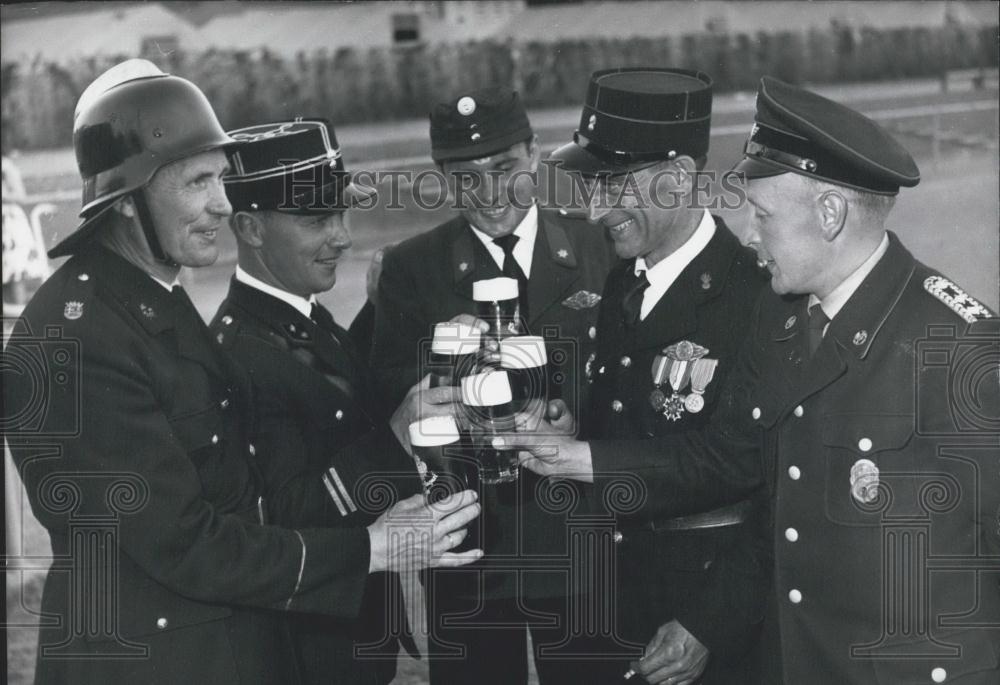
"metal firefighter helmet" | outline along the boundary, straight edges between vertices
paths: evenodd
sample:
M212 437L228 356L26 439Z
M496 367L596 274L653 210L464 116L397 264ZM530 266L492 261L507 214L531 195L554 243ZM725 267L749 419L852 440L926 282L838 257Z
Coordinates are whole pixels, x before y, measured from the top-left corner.
M145 186L159 169L171 163L199 153L224 147L234 142L225 132L206 97L197 86L185 79L167 74L147 60L130 59L111 68L98 77L82 94L75 110L73 137L76 159L83 185L81 223L75 231L48 252L51 257L66 256L78 250L92 234L97 224L95 220L118 199Z

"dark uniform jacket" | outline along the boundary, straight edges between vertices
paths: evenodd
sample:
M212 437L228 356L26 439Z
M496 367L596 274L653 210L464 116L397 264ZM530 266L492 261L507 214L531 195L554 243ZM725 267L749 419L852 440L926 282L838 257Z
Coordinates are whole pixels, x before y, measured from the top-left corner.
M583 436L627 441L621 449L642 450L644 440L701 428L713 413L726 378L733 370L758 294L767 281L752 252L743 247L720 219L716 219L716 232L702 251L688 264L643 321L630 328L623 323L623 296L632 276L635 260L622 261L609 275L600 314L597 358L590 369L594 380L589 421L583 421ZM645 646L659 626L675 618L710 650L713 658L702 682L747 682L747 676L719 660L738 661L760 624L765 586L767 555L761 547L762 508L745 501L716 514L695 519L633 522L623 515L615 547L618 569L618 626L621 636ZM652 375L654 358L684 340L707 349L704 357L718 361L713 378L703 389L704 407L696 413L682 409L671 417L651 404L650 393L673 394L668 381L658 389ZM607 469L622 470L615 457L608 454ZM596 482L617 476L595 472ZM679 390L682 396L693 392L689 384Z
M396 400L420 378L419 355L428 348L434 325L462 313L476 314L476 304L472 299L473 281L499 277L501 270L463 218L459 217L387 250L380 281L373 350L373 368L390 398ZM581 406L587 386L584 369L594 344L601 288L615 257L603 229L541 209L528 286L529 317L526 325L531 334L545 336L548 357L550 397L563 397L571 407ZM551 573L527 573L525 593L541 596L566 594L567 572L565 513L542 513L542 505L550 512L560 508L558 504L540 504L538 499L561 499L561 495L548 495L545 483L522 469L515 496L498 502L485 501L485 512L477 521L492 528L486 538L497 543L486 552L497 558L505 556L523 569L535 562L541 567L556 569ZM514 596L513 574L505 574L506 580L496 596Z
M286 527L330 526L348 537L373 522L392 502L420 491L412 459L400 447L372 395L372 385L366 361L358 354L346 331L336 325L332 334L288 304L234 279L210 327L226 354L247 371L254 387L256 416L254 440L257 462L264 478L264 494L269 521ZM397 574L372 574L365 587L365 596L357 615L345 618L319 615L289 617L306 683L387 683L394 675L398 643L396 636L405 626L404 606Z
M765 631L773 630L774 669L764 682L843 684L953 682L982 684L998 682L1000 579L996 561L1000 546L996 515L1000 504L1000 472L997 468L1000 402L996 373L998 323L988 311L934 271L918 263L891 233L889 249L831 323L814 357L808 356L806 296L784 298L765 292L749 329L751 336L706 431L650 441L648 450L631 450L623 460L611 442L591 444L595 470L625 467L643 474L649 495L635 514L638 519L676 515L739 498L763 481L769 488L773 506L774 596ZM877 469L877 482L858 480L861 473Z
M97 246L67 261L39 290L16 325L4 354L5 431L35 515L51 536L54 560L45 584L41 612L56 619L41 629L36 683L289 683L297 677L277 610L301 610L347 617L356 615L367 579L369 544L366 530L288 529L259 525L259 481L249 461L248 382L219 352L186 295L172 295L128 261Z

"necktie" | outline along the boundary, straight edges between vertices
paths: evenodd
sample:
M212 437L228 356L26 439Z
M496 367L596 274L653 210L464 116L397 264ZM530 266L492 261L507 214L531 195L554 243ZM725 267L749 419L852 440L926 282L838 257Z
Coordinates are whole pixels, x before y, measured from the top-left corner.
M809 317L808 332L809 336L810 356L813 356L822 341L825 327L830 323L830 319L819 304L811 306L808 311Z
M639 321L643 299L644 291L650 285L644 269L638 276L633 276L630 282L626 287L622 305L623 319L627 326L634 326Z
M310 318L322 329L330 334L339 345L339 340L336 334L337 328L331 313L327 309L317 302L313 302L311 306Z
M519 289L519 301L521 317L525 322L529 319L527 299L528 280L513 254L513 250L519 239L518 235L511 234L493 239L493 242L504 251L504 261L502 271L503 275L510 278L514 278L518 281Z

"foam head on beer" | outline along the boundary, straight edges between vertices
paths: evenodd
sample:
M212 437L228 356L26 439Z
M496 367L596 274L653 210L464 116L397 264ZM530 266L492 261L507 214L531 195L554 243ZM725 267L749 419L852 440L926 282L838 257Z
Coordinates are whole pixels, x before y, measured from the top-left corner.
M501 366L510 369L528 369L544 366L547 362L547 358L544 338L540 336L516 336L500 340L500 350Z
M458 441L459 437L459 429L453 416L435 416L426 418L410 423L409 428L410 444L415 447L430 447L448 445Z
M498 278L475 281L473 284L473 300L480 302L496 302L508 300L515 300L519 297L518 283L515 278L499 277Z
M481 341L481 333L478 328L457 322L442 322L435 324L431 349L432 353L442 355L455 356L475 353L479 348Z
M506 404L512 402L512 392L507 373L503 371L488 371L486 372L464 377L461 382L462 402L470 406L494 406Z

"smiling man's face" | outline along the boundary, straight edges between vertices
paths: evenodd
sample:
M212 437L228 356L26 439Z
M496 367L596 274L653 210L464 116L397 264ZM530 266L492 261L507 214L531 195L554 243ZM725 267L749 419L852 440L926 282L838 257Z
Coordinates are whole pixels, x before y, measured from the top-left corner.
M337 264L344 251L351 247L352 243L349 230L345 222L346 215L344 211L307 215L268 211L259 213L264 227L260 235L262 243L258 249L260 263L264 270L260 276L268 283L288 292L305 297L330 290L335 285Z
M157 172L146 187L144 192L157 237L165 254L180 266L197 267L212 265L218 257L217 235L232 212L222 180L228 169L227 159L222 151L216 150L198 154L165 166Z
M495 239L512 233L526 216L534 197L534 185L531 176L537 171L540 155L537 143L532 137L531 141L519 143L483 159L445 162L441 167L456 198L462 191L457 188L476 188L463 192L463 202L466 207L460 212L470 224Z

